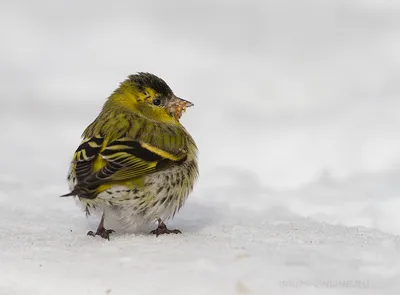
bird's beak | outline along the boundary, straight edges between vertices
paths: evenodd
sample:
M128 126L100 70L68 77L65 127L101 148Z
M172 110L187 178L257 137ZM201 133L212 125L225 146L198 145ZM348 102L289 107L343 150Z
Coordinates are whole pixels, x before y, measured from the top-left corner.
M170 101L167 106L168 110L172 116L173 115L178 121L181 117L183 112L185 112L188 107L194 106L194 104L188 101L178 97L174 96L173 97Z

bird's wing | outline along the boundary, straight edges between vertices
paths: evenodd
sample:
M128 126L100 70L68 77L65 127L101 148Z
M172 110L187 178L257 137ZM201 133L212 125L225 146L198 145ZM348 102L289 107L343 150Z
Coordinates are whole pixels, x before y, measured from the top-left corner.
M187 152L183 150L173 154L151 145L143 143L131 138L121 138L108 143L105 148L100 151L99 156L107 162L101 169L84 177L81 182L78 182L80 188L87 189L92 189L106 183L122 181L139 177L162 170L174 164L183 161L186 157ZM88 156L87 151L85 156Z
M100 136L94 136L96 137L87 138L83 139L80 145L77 149L74 155L73 159L72 164L75 165L74 169L78 183L82 182L84 179L92 174L93 165L95 158L99 155L105 139Z

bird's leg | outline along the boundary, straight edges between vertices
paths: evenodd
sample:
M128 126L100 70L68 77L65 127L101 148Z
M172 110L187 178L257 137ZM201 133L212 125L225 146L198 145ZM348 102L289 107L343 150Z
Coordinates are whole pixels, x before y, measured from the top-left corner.
M162 234L168 234L173 233L177 234L182 232L181 231L177 229L171 230L169 230L162 220L159 217L158 219L158 227L154 230L149 233L154 234L157 236L157 237Z
M94 237L97 235L101 236L102 238L110 240L109 238L109 234L115 232L114 230L108 230L104 228L104 224L105 214L103 213L102 217L97 229L96 233L92 232L94 231L90 231L86 234Z

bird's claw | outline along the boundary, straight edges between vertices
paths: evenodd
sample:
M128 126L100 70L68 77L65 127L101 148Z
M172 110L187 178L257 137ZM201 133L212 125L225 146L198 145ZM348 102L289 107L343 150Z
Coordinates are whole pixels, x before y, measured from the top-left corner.
M169 230L163 222L161 222L156 229L151 231L150 234L155 234L156 236L157 237L162 234L169 234L173 233L175 234L179 234L183 233L181 231L177 229Z
M109 230L102 228L104 229L98 229L95 234L93 231L90 231L86 234L89 236L93 236L93 237L97 236L97 235L102 237L102 238L110 240L109 236L110 234L116 232L113 230Z
M95 233L92 231L88 231L87 234L89 236L91 236L95 237Z

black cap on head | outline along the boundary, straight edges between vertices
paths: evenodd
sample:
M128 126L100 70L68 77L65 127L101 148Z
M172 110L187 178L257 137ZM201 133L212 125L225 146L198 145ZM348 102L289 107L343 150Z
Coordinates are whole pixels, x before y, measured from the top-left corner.
M128 78L139 90L144 91L146 87L150 87L158 93L165 97L168 97L173 94L171 88L167 85L165 81L158 77L150 73L139 72L138 74L130 75Z

